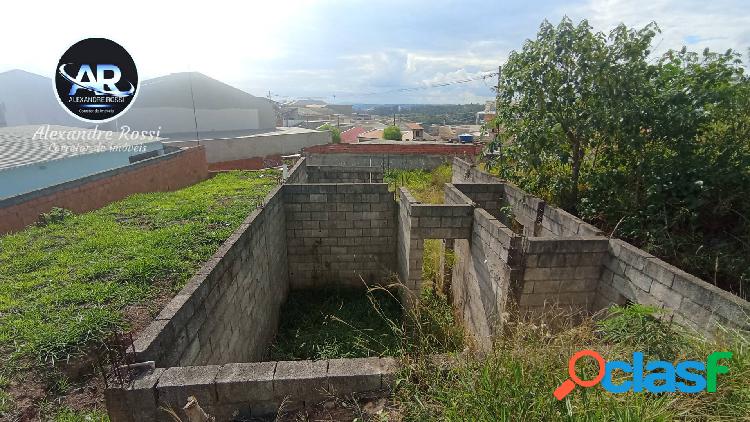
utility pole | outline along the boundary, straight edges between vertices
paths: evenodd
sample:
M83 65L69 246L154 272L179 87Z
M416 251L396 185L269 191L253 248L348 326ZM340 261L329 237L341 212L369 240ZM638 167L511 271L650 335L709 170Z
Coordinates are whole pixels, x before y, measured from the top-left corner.
M393 126L397 125L396 124L396 113L394 113L393 118Z
M502 169L503 163L503 154L501 142L499 138L499 129L498 124L493 122L492 128L495 132L494 134L495 144L499 154L499 164ZM499 99L500 95L501 81L501 64L498 67L498 79L496 91L496 102L495 104L496 108L496 112L495 114L497 118Z

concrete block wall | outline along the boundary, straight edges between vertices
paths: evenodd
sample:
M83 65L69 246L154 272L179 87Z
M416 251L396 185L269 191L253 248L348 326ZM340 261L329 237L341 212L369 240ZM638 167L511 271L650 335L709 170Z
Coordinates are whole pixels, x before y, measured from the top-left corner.
M718 324L727 327L750 331L750 303L736 296L679 269L619 239L611 239L608 243L608 254L598 287L596 302L596 308L602 308L613 303L622 304L630 301L664 308L667 317L678 323L708 335L714 335Z
M202 408L217 421L228 421L238 417L244 420L249 418L275 416L283 402L285 411L313 406L324 400L330 393L342 396L356 392L388 390L393 389L397 368L397 361L393 358L359 358L355 359L337 359L314 361L293 361L242 363L232 363L221 365L189 366L166 368L158 368L154 371L141 374L122 388L110 388L105 393L109 415L111 422L174 421L161 407L171 408L184 420L188 420L182 408L187 402L189 396L195 396Z
M569 306L582 311L593 311L602 268L608 254L608 240L602 237L546 238L532 237L523 239L524 270L517 294L517 304L521 310L534 310L553 303L563 306Z
M307 159L302 156L289 171L287 178L283 182L289 184L294 184L307 183L308 178L307 169Z
M97 209L136 193L167 191L176 190L203 181L209 177L204 147L197 147L178 149L163 155L141 161L122 167L98 173L85 177L35 191L0 200L0 234L19 231L36 222L40 214L49 212L53 207L65 208L77 213L85 212Z
M283 193L286 222L286 237L288 257L288 275L292 288L304 288L332 284L362 286L363 278L366 283L380 282L396 272L396 203L386 184L359 183L355 184L317 184L283 185Z
M364 153L349 152L341 153L329 153L311 152L306 150L305 155L308 159L308 165L353 167L378 167L382 169L402 169L406 170L419 169L430 170L447 163L450 163L451 158L449 155L424 153L418 154Z
M398 221L397 236L397 255L398 275L400 280L406 287L409 292L418 297L421 288L422 268L424 244L423 240L411 235L411 226L412 220L410 215L409 204L416 202L416 200L406 188L400 188L398 193L399 197L397 221Z
M621 240L605 238L601 230L560 209L551 206L511 184L500 180L478 169L464 160L453 158L453 180L455 187L480 206L485 198L476 193L491 190L496 193L500 188L487 188L483 184L501 185L505 201L512 206L514 218L523 225L524 249L523 277L519 282L517 296L521 308L531 309L553 301L591 311L596 311L616 303L623 304L630 301L664 308L669 319L710 336L716 329L717 324L750 331L750 303L738 297L681 270ZM470 256L463 252L458 257L457 266L465 265ZM457 250L463 250L462 241L457 241ZM487 302L493 295L486 294Z
M252 213L176 296L169 302L152 323L134 341L134 351L138 361L155 361L157 367L184 366L254 361L262 359L277 327L280 307L286 298L289 285L287 266L286 224L280 188L276 188L265 199L262 207Z
M507 226L511 226L511 222L507 214L503 209L509 205L505 198L505 185L498 183L472 183L468 184L462 183L448 184L448 186L455 188L476 204L476 206L485 210L491 215L502 222ZM450 189L446 189L447 194Z
M495 184L500 182L500 180L493 176L476 168L475 164L469 162L465 160L455 157L452 161L452 184L463 183L488 183Z
M429 170L446 163L450 163L452 157L464 157L471 159L481 153L483 144L458 144L415 142L400 142L385 141L351 144L334 144L309 147L304 149L304 155L310 159L309 165L368 166L409 170L414 169L420 169Z
M307 165L307 183L383 183L384 171L382 167L355 166L351 166Z
M473 220L473 204L468 203L440 204L420 204L406 188L402 187L399 190L399 200L398 219L399 225L397 253L398 259L398 272L400 279L414 295L418 297L421 287L424 243L424 239L465 239L470 237Z
M464 192L476 202L494 208L497 198L483 192L502 193L501 207L510 205L515 219L523 228L523 235L530 237L598 236L603 234L600 230L565 211L555 207L550 206L543 200L527 193L511 183L499 179L479 169L475 166L459 158L453 158L453 183L460 189L473 189L472 193ZM486 197L485 202L481 201L479 196ZM493 208L487 208L492 213ZM472 185L463 186L468 183Z
M483 350L490 350L492 343L492 337L502 325L503 317L508 297L515 289L522 274L521 247L521 238L484 209L478 208L473 210L474 222L470 239L459 239L454 241L454 251L456 258L451 279L451 293L454 308L462 318L464 325Z

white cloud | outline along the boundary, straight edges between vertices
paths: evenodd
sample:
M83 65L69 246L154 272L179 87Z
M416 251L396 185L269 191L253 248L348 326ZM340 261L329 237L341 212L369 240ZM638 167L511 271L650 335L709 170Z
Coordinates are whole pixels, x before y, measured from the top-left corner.
M750 44L750 15L747 3L742 1L718 0L711 1L647 0L590 0L583 5L569 11L570 17L585 18L597 29L607 32L622 22L629 26L641 27L652 21L656 21L662 32L654 39L654 52L658 54L670 49L678 49L685 45L694 50L701 50L706 47L722 52L729 48L745 53Z
M77 5L71 9L70 2L5 2L0 15L0 72L17 67L51 77L58 57L68 46L85 37L105 36L123 44L134 55L143 79L186 70L199 71L252 93L265 96L268 91L291 97L313 96L340 101L373 102L447 102L480 101L493 96L491 80L398 93L397 88L425 86L482 75L482 71L495 71L511 50L521 48L524 39L534 37L544 17L555 23L564 13L576 20L587 17L596 29L608 31L622 21L630 26L642 26L655 19L664 32L656 37L657 53L689 43L695 51L707 47L721 51L731 46L745 53L750 44L750 15L744 0L699 1L695 0L570 0L566 3L508 2L448 2L420 0L385 5L379 1L307 0L179 2L131 0L126 8L109 10L103 5ZM375 92L383 95L360 95Z

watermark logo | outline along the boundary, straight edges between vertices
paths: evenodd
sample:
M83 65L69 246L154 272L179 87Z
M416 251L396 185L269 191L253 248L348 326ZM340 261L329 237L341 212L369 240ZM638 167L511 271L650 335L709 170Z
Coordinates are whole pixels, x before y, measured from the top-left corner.
M132 104L138 92L138 76L135 64L129 53L121 46L113 41L103 38L89 38L78 42L69 48L62 56L57 64L54 83L57 96L62 106L73 116L87 122L106 122L125 112Z
M676 365L671 362L656 360L644 364L644 355L639 352L634 352L632 362L618 361L612 361L606 362L600 354L592 350L581 350L573 355L568 363L568 372L569 378L556 388L553 394L559 401L572 392L576 385L587 388L600 383L605 390L612 393L624 393L629 391L659 393L669 392L696 393L703 391L716 392L718 375L728 373L729 368L719 362L723 359L732 359L732 352L727 351L710 353L706 362L694 361L682 361ZM577 361L586 356L595 359L598 365L598 371L596 376L589 380L583 380L577 376L575 368ZM630 378L619 383L615 383L613 376L614 371L621 371L626 374L631 374Z

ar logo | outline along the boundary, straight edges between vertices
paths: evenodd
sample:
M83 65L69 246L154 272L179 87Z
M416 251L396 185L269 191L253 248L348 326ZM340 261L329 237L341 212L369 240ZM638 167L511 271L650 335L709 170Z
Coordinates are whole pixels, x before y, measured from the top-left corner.
M132 95L136 88L129 82L127 82L130 86L128 90L123 92L118 89L116 85L121 79L122 75L119 67L112 64L100 64L96 66L96 76L90 65L87 64L81 65L75 78L71 77L65 70L66 63L59 67L59 71L61 75L72 84L69 92L69 96L74 96L79 88L87 89L98 95L108 95L120 97L124 97Z
M131 56L123 47L113 41L103 38L90 38L78 42L72 46L62 55L55 68L54 88L61 106L76 118L88 122L106 122L114 119L126 111L134 102L139 90L138 72Z

